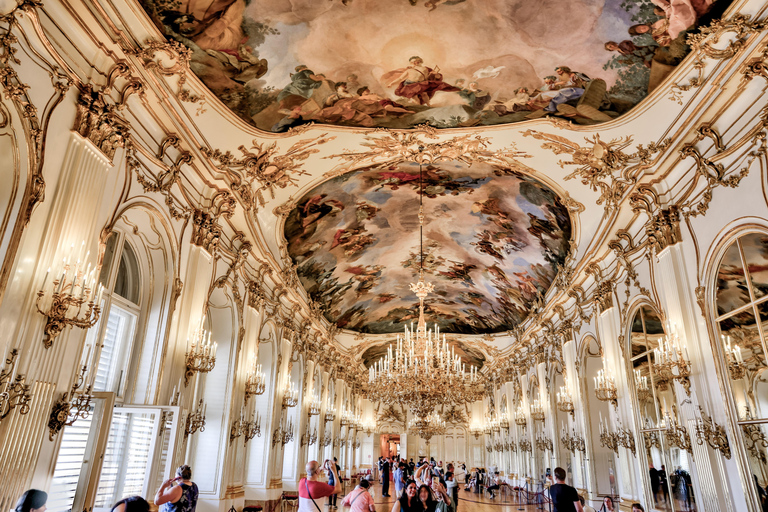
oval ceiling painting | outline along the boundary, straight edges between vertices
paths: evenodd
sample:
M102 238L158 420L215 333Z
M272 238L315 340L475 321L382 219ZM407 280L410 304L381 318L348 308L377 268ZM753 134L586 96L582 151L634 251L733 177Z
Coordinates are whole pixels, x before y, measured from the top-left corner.
M548 290L567 254L571 238L571 225L568 211L554 192L536 180L509 169L476 163L471 166L454 161L423 167L423 183L420 189L418 164L401 164L387 168L366 169L339 176L316 187L302 198L286 220L284 234L302 284L312 299L324 306L327 319L342 328L368 333L395 333L418 318L418 300L408 284L418 280L420 262L419 197L423 189L424 215L424 278L436 288L424 305L428 323L438 323L443 332L474 334L508 331L524 320L536 299Z
M515 122L550 115L567 117L582 125L610 120L629 110L675 68L689 51L685 36L723 10L727 0L681 0L676 2L641 0L268 0L140 0L162 33L192 49L190 68L233 112L262 130L280 132L308 122L363 127L407 128L426 123L436 127L477 126Z

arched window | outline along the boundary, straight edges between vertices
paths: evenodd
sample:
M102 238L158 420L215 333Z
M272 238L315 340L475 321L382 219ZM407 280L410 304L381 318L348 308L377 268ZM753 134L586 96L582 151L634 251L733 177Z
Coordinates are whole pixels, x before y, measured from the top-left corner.
M108 240L100 277L100 281L105 289L100 320L96 327L88 332L89 344L95 339L100 340L102 345L97 374L94 384L94 391L115 392L119 401L123 401L130 357L140 311L140 297L141 283L139 265L135 252L131 246L120 233L114 232Z
M720 343L723 358L726 364L726 377L732 391L739 425L746 449L742 456L747 458L751 473L744 479L751 484L753 503L760 505L760 495L768 484L768 384L766 338L768 334L768 234L751 233L742 236L727 248L718 266L715 296L716 333Z
M646 488L650 489L653 495L651 499L659 510L686 510L695 502L690 468L691 462L687 453L673 443L665 433L665 428L671 423L681 424L678 407L681 401L675 392L675 383L660 378L653 369L655 361L654 351L667 336L660 315L649 306L643 305L636 312L632 322L629 342L632 371L630 378L638 404L642 436L638 441L645 451L649 469L645 474Z

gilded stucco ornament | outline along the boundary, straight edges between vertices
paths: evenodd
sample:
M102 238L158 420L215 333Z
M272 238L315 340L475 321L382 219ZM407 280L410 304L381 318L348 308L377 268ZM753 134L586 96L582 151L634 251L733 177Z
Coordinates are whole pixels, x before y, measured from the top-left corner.
M518 158L530 158L531 156L512 145L505 149L496 151L489 150L490 139L479 135L466 135L458 136L439 142L429 142L425 139L437 139L437 131L433 128L405 132L401 131L380 130L365 133L364 141L359 145L369 149L362 151L349 151L324 157L330 159L340 159L347 164L343 168L327 172L323 176L330 178L346 173L350 168L366 165L376 168L389 166L401 163L414 163L429 164L444 161L460 161L468 165L474 162L481 162L504 167L518 167L523 170L523 166L514 161Z
M730 19L716 19L708 26L699 28L697 32L688 35L687 42L696 56L693 66L697 74L689 79L687 83L675 84L671 87L669 99L682 105L682 93L699 87L707 80L704 76L705 58L720 60L728 59L732 57L742 48L750 35L765 30L768 25L767 20L753 20L750 15L736 14ZM726 47L722 49L718 43L726 34L733 34Z
M527 129L522 135L545 141L541 148L550 150L557 155L564 154L571 155L572 160L561 160L557 163L563 168L567 165L575 165L579 167L563 179L568 180L578 178L592 190L601 193L595 204L604 204L607 212L617 208L627 190L636 183L638 178L643 171L652 165L652 156L665 150L671 142L671 138L658 142L651 142L646 146L638 144L634 153L627 153L623 151L632 144L633 138L629 136L613 139L608 142L601 140L599 134L584 138L589 146L582 146L564 137Z
M211 213L196 209L193 216L192 233L192 238L191 243L196 246L200 247L210 254L215 254L220 240L221 232L216 219Z
M274 200L276 189L298 186L297 177L309 174L303 167L304 161L320 150L316 147L335 139L324 133L313 138L300 140L294 144L285 152L280 152L277 143L267 144L253 140L251 148L242 145L237 148L242 154L242 158L237 158L229 151L201 147L200 150L214 167L225 174L233 192L237 194L247 210L255 210L266 205L266 193Z

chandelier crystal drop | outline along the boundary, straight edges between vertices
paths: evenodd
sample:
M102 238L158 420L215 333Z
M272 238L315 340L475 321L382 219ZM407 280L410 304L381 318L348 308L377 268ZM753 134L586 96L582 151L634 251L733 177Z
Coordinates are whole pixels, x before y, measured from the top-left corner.
M415 330L413 324L405 326L403 334L397 336L396 342L388 347L387 354L369 368L368 393L370 399L389 405L396 404L408 409L418 418L425 418L439 405L460 405L478 400L482 395L483 389L476 367L466 365L447 342L445 335L441 339L438 325L434 324L434 329L427 329L424 312L424 301L434 289L434 285L425 281L423 269L424 257L423 229L424 225L422 168L420 164L419 173L420 268L418 282L410 284L410 289L419 298L419 317Z

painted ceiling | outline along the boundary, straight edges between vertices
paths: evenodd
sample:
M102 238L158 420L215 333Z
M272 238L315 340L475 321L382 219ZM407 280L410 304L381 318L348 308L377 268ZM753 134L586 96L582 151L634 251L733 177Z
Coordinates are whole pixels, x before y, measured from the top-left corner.
M566 257L571 238L571 221L567 210L551 189L530 177L497 165L451 161L423 167L425 279L436 287L426 303L427 322L439 324L443 332L471 334L495 333L511 330L527 316L533 304L547 291ZM418 317L418 300L408 287L418 279L420 246L418 213L420 189L418 165L408 163L382 168L369 168L341 175L317 186L301 198L286 220L284 234L301 282L311 298L323 306L328 320L345 329L374 334L399 332Z
M192 50L190 67L216 96L238 115L262 130L280 132L308 122L363 127L409 128L426 123L436 127L477 126L511 123L550 114L566 117L585 125L614 119L633 107L680 62L689 50L685 43L687 31L706 21L727 1L713 7L710 0L655 1L661 8L646 0L511 0L250 0L142 0L147 11L165 36L180 41ZM575 74L555 72L559 66L568 66Z

